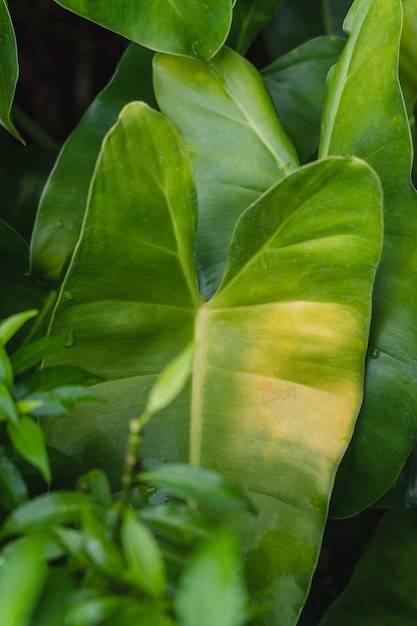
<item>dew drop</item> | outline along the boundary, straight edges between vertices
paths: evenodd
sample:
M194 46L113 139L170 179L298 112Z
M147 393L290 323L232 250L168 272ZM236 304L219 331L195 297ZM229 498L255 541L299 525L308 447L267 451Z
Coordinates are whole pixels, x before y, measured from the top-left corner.
M62 228L63 227L63 223L60 221L59 220L56 224L57 229L58 228Z
M370 357L373 359L377 359L380 355L380 350L376 347L375 347L371 349L370 353Z
M70 331L67 341L64 344L65 347L72 347L75 343L75 336L73 331Z
M327 455L327 459L330 463L331 462L334 460L334 456L330 454Z
M191 48L192 46L192 51L195 56L198 56L199 53L198 52L199 43L197 39L196 41L193 42Z
M63 297L67 300L71 300L75 297L74 296L70 291L64 291L63 293Z

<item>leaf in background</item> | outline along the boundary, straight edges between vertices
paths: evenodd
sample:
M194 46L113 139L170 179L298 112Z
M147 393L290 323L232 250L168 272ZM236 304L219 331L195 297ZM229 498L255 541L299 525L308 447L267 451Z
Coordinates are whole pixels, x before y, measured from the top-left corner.
M160 108L172 121L179 132L192 160L197 190L199 213L196 248L201 293L207 298L212 296L222 277L227 260L228 250L233 230L241 213L265 191L298 166L298 160L294 148L282 129L269 95L260 75L250 63L233 51L225 48L209 64L196 59L188 59L165 55L156 55L154 62L154 78L155 90Z
M9 357L4 347L0 343L0 383L6 386L10 391L13 385L13 372Z
M84 215L90 182L103 138L106 133L115 122L120 111L127 102L134 100L144 100L151 105L156 105L153 92L151 64L153 53L137 45L131 45L124 54L111 81L96 98L76 128L65 143L47 183L40 203L32 237L31 250L31 269L35 276L54 285L59 284L62 274L78 240Z
M0 504L6 511L10 511L14 509L28 498L28 494L26 485L19 471L14 463L4 455L0 454Z
M15 393L17 398L21 398L31 393L38 391L46 391L51 390L57 387L70 386L74 385L77 386L91 384L100 382L101 377L76 367L69 365L61 365L63 366L48 367L34 373L19 380L15 385Z
M395 509L404 507L407 508L417 507L417 447L415 446L400 473L397 479L390 489L373 505L376 508L388 509L393 508Z
M151 414L153 414L162 409L172 402L180 393L190 376L192 370L195 348L194 344L190 343L161 373L149 393L145 410Z
M0 595L1 617L3 626L19 626L30 623L30 617L43 586L47 573L47 568L44 557L45 548L50 539L42 535L35 535L16 540L5 547L0 555Z
M401 26L401 1L357 0L346 18L345 29L351 34L338 63L329 76L327 99L323 116L320 156L354 154L368 161L380 177L384 193L384 247L373 294L373 308L364 402L351 445L338 473L332 504L332 514L338 517L353 515L378 499L392 485L410 453L417 434L417 416L415 411L417 392L415 365L417 358L417 346L415 330L417 323L417 195L410 181L412 157L409 126L398 82L398 54Z
M16 42L14 31L9 12L6 0L0 0L0 122L4 128L10 132L15 138L24 143L22 138L12 122L11 115L11 110L19 71L18 64Z
M400 50L399 69L401 86L409 118L415 123L413 111L417 96L417 5L415 0L402 0L403 14L403 26L401 35Z
M10 514L3 525L0 530L0 539L4 539L17 534L28 534L40 532L50 529L57 524L66 523L74 523L79 521L81 512L87 507L91 506L89 498L84 494L73 491L54 491L56 492L47 493L37 497L22 504Z
M225 41L229 31L232 15L231 0L169 0L168 4L165 0L124 0L122 9L111 0L102 0L98 3L92 3L87 0L55 0L58 4L131 40L153 50L175 54L192 56L196 55L209 59L218 51Z
M104 527L92 511L86 508L81 512L82 527L81 529L82 543L84 550L94 567L103 575L117 582L123 577L126 566L123 556L118 546L107 533Z
M202 467L185 464L171 464L163 465L156 469L139 475L139 481L144 481L163 489L166 493L185 500L190 500L206 509L216 511L248 511L255 512L254 508L246 494L233 483L225 479L216 472Z
M265 25L270 21L277 11L283 0L238 0L233 11L233 18L230 32L226 44L244 56L255 38Z
M16 402L16 405L20 414L30 414L36 416L59 416L64 415L74 408L75 405L81 402L91 401L96 402L98 401L105 402L105 399L94 390L85 386L71 385L64 386L55 388L50 391L43 391L35 392Z
M69 334L68 332L54 338L48 337L42 337L26 345L21 346L12 354L10 359L13 367L13 371L16 376L37 365L39 365L43 358L53 353L64 346L69 341Z
M11 441L16 450L21 454L24 459L39 470L47 483L51 483L51 475L48 457L46 449L44 434L40 427L30 418L22 417L17 421L9 421L7 427L7 431Z
M30 319L34 317L38 314L38 310L30 310L15 314L5 319L0 322L0 344L5 346L10 340L25 323Z
M344 36L342 25L345 17L352 4L352 0L321 0L324 21L327 33L339 36Z
M361 557L346 588L333 604L320 622L320 626L412 626L416 625L417 609L416 599L417 595L417 510L395 511L386 514Z
M139 510L140 517L160 535L175 543L187 545L197 539L206 538L210 536L212 521L206 514L199 510L190 507L184 503L170 502L163 504L146 506Z
M293 142L301 162L305 162L318 150L320 131L321 116L325 98L326 77L329 70L337 61L343 48L345 41L334 37L322 37L311 40L280 58L262 71L262 75L273 100L283 126L288 135Z
M125 576L129 582L153 597L162 597L164 592L165 582L165 567L159 547L158 543L149 529L140 521L136 518L135 514L132 510L127 509L124 514L120 532L121 542L124 554L128 564L128 570Z
M188 562L179 585L175 600L176 613L181 626L226 626L240 626L247 622L247 598L242 571L240 551L236 541L235 533L227 530L221 530L210 540L206 542L196 554Z
M74 327L74 344L53 357L53 363L69 363L103 374L109 381L95 387L110 401L105 407L76 408L69 419L43 421L50 443L76 458L88 458L106 471L113 485L120 485L129 421L146 402L146 396L160 371L192 340L196 345L191 381L173 402L148 422L142 448L143 467L149 471L165 461L214 467L247 490L260 515L240 514L252 587L258 602L274 597L274 621L293 625L304 602L317 557L336 468L347 445L361 401L373 279L379 258L382 234L382 199L379 181L367 165L355 159L328 159L294 171L242 215L233 239L227 273L217 294L204 304L199 297L194 263L195 197L190 162L170 123L160 114L139 103L128 104L104 143L92 186L86 221L63 290L73 294L72 299L61 297L55 312L51 334Z
M48 290L27 275L29 264L29 249L27 244L18 233L5 222L0 219L0 293L8 296L0 298L0 320L15 314L21 314L21 312L35 309L42 310L49 294Z

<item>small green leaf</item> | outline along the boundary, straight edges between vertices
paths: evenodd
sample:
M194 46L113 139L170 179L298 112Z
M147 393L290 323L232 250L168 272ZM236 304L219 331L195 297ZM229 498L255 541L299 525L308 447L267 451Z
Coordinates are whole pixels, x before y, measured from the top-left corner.
M127 580L152 596L159 597L163 595L165 583L165 569L161 553L157 542L148 528L141 522L136 517L132 510L127 509L125 513L121 529L121 540L123 549L129 568L127 574Z
M30 623L30 616L41 591L47 572L44 556L46 545L50 540L41 534L22 538L7 545L0 555L0 601L2 626L21 626Z
M0 122L15 138L24 143L22 138L12 122L11 115L11 109L19 72L17 55L16 40L6 0L0 0Z
M247 598L243 583L241 559L234 532L226 530L220 530L211 540L204 544L198 553L190 560L182 577L175 601L177 614L181 626L239 626L245 623L248 617L246 610Z
M82 512L82 534L83 546L88 557L94 566L104 575L118 582L123 575L126 566L121 552L116 544L107 533L105 528L90 509L85 508Z
M16 402L16 407L21 415L29 414L39 416L59 416L65 414L74 407L77 403L87 401L105 401L100 395L92 389L83 386L73 385L66 385L68 386L59 387L49 391L42 391L36 392L27 396L23 399Z
M17 423L19 418L13 398L8 388L4 382L0 381L0 421L9 420Z
M139 511L140 517L160 535L178 544L185 545L189 544L197 538L206 538L210 536L210 531L213 524L212 520L200 510L192 509L187 505L183 503L170 502L157 505L153 505L143 508Z
M67 523L74 523L79 521L81 511L90 505L90 500L86 495L73 491L57 491L55 492L47 493L22 504L9 515L0 531L0 538L3 539L15 534L28 534L48 530L56 524Z
M68 343L69 332L53 337L43 337L19 348L11 355L10 359L15 376L16 376L39 364L43 358L54 353L64 346Z
M4 455L0 453L0 504L8 511L15 509L18 505L27 500L28 496L27 488L18 469L14 463Z
M37 424L30 418L22 417L16 422L9 422L7 428L8 433L14 447L22 456L27 461L40 471L46 482L51 482L51 475L48 457L46 449L45 441L43 432Z
M38 311L33 309L20 313L11 316L3 320L0 324L0 343L4 346L28 320L38 315Z
M164 408L174 400L179 394L189 378L192 369L195 350L194 344L190 343L175 359L168 364L158 377L149 394L146 409L149 414L153 414Z
M180 498L193 501L205 508L218 511L250 511L254 512L254 508L245 493L232 483L213 471L202 467L185 464L166 464L154 470L139 474L139 480L161 488L171 495Z

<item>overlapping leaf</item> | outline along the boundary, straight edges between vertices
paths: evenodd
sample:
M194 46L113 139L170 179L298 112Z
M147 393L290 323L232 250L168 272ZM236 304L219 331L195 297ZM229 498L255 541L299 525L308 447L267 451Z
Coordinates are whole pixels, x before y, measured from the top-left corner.
M44 281L55 285L59 284L59 280L78 239L85 211L88 189L103 137L115 121L122 107L129 101L138 99L146 101L151 105L155 104L152 86L151 60L153 55L148 50L132 44L122 58L115 74L108 86L99 94L81 121L64 145L45 187L38 211L31 244L31 265L32 273Z
M345 22L345 28L350 37L345 49L329 80L327 102L324 113L321 143L321 156L332 154L348 155L354 154L366 160L374 167L382 182L384 193L384 249L374 291L372 321L364 403L352 443L341 467L334 494L333 511L335 515L347 515L357 512L379 498L394 481L406 460L415 441L417 426L415 407L417 399L417 343L416 338L417 316L417 195L410 181L412 157L410 136L405 109L398 81L398 54L401 26L401 1L356 0Z
M258 72L242 57L225 47L210 64L194 59L186 59L160 54L154 60L155 90L161 110L171 119L178 130L191 156L196 181L199 209L199 227L196 241L200 288L205 297L212 296L222 277L226 263L231 236L237 220L243 211L265 191L298 165L297 156L278 119L269 95Z
M150 469L164 461L185 462L216 468L249 491L259 515L241 514L252 590L258 602L273 599L272 619L284 626L294 625L304 601L317 557L335 470L349 439L361 400L364 357L370 313L370 294L381 245L381 193L378 180L368 166L358 160L330 159L302 168L281 181L241 216L232 241L228 266L220 288L212 299L203 303L198 292L194 256L196 216L195 193L190 163L174 129L162 115L137 102L127 106L103 146L93 182L84 228L54 316L52 332L74 329L74 345L62 350L56 361L75 364L108 378L96 388L110 401L107 407L79 409L68 419L46 420L49 441L72 455L106 467L115 486L119 485L129 422L146 404L146 394L161 369L193 339L196 345L191 382L171 405L154 416L146 428L142 452L144 467Z
M233 19L230 33L226 44L241 54L245 54L255 38L265 24L269 22L277 11L283 0L238 0L233 11Z
M111 0L102 0L93 3L88 0L55 0L58 4L131 40L151 49L176 54L193 56L197 55L209 59L216 53L225 41L229 31L232 15L232 4L230 0L154 0L124 0L122 5Z

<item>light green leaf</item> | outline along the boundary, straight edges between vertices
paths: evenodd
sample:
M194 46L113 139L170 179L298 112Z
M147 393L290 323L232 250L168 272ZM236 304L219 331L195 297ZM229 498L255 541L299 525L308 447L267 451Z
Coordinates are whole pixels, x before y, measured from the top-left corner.
M17 423L18 419L19 419L14 400L12 396L11 392L9 388L4 382L0 381L0 421L8 420Z
M173 122L182 137L193 163L199 206L199 215L196 248L201 293L207 298L212 296L222 277L227 260L229 244L237 220L243 211L263 193L297 166L298 161L294 148L282 129L269 95L260 75L250 63L225 47L210 64L194 59L187 59L158 54L154 59L155 90L160 108Z
M409 126L398 81L398 55L401 26L401 1L356 0L343 26L350 36L338 63L329 76L327 101L324 112L320 152L321 156L332 154L355 154L368 161L380 177L384 193L384 247L373 296L373 316L371 329L364 402L352 443L339 471L333 499L332 513L337 516L352 515L378 499L392 485L410 453L417 434L415 367L417 348L414 329L417 322L417 303L415 285L417 281L417 195L410 181L412 157Z
M91 562L98 571L111 579L119 582L124 573L126 565L121 552L118 546L107 533L103 525L93 513L89 509L85 508L81 513L82 527L82 544L86 554Z
M125 557L128 563L128 570L126 574L126 579L149 595L157 597L163 596L165 584L165 569L161 553L158 544L156 540L148 528L140 521L136 517L132 510L128 509L125 512L121 528L121 542Z
M415 626L417 615L417 606L416 602L417 592L417 510L409 511L394 511L386 514L360 559L346 588L333 604L320 622L320 626L411 626Z
M244 55L263 26L269 22L277 11L283 0L238 0L233 11L233 19L230 33L227 41L227 45Z
M7 432L14 447L24 459L39 470L46 482L51 482L51 475L43 431L31 418L22 417L17 421L9 421L7 427Z
M18 131L15 127L11 118L11 109L18 77L18 62L15 35L6 0L0 0L0 122L4 128L10 132L14 137L23 143L23 140Z
M131 45L123 56L111 81L97 97L64 145L44 190L39 207L31 242L31 263L32 271L37 277L54 285L60 284L62 271L73 251L79 236L84 216L89 186L102 141L106 133L115 122L120 111L125 104L133 100L144 100L152 105L156 102L153 93L151 64L153 53L136 45Z
M219 50L228 35L232 14L231 0L168 0L152 0L124 0L122 9L111 0L102 0L98 3L92 3L87 0L55 0L58 4L131 40L153 50L182 55L196 55L209 59Z
M21 626L28 623L34 607L41 592L47 571L44 555L46 544L50 540L41 534L19 539L7 545L0 555L0 601L2 626Z
M176 611L181 626L214 626L240 626L247 621L246 605L247 600L242 573L242 566L240 553L236 540L235 534L230 531L220 530L211 540L204 544L197 554L188 562L179 585L175 600Z
M193 466L186 464L171 464L163 465L157 469L140 474L139 480L149 483L162 489L169 494L185 500L190 500L204 508L211 509L218 512L223 511L250 511L255 512L253 506L244 492L215 472L211 470L197 466Z
M26 322L30 319L34 317L38 314L38 310L29 310L11 316L5 319L0 322L0 342L4 347L8 342Z
M10 514L1 528L0 533L1 540L16 534L29 534L51 529L54 525L62 523L73 523L79 521L81 512L84 508L88 507L90 501L86 495L72 491L57 491L44 494L26 502L21 505Z
M337 62L344 45L344 41L334 37L321 37L312 40L300 46L271 64L262 71L262 75L274 102L284 128L293 142L301 161L306 162L318 149L320 130L321 116L325 98L325 86L327 73L332 65Z
M16 407L21 415L30 414L36 416L57 416L64 415L78 403L88 401L105 401L96 391L87 387L78 385L68 385L55 388L50 391L43 391L35 392L16 402Z
M217 469L247 490L260 515L240 514L250 575L258 603L274 597L273 618L282 625L294 624L305 598L317 557L336 468L350 438L361 401L373 279L379 258L382 234L382 196L379 182L370 167L356 159L328 159L299 169L275 186L241 216L234 234L226 274L216 295L205 304L199 297L194 264L195 196L189 160L167 119L139 102L124 108L119 121L104 142L92 187L83 233L64 286L74 297L59 299L51 331L58 334L65 328L74 328L74 344L53 357L53 362L70 363L102 374L108 381L95 387L110 403L102 408L76 409L69 419L44 421L50 443L78 459L85 456L105 469L114 485L119 486L130 419L167 363L192 341L196 344L191 380L178 397L147 424L141 454L146 470L165 462L187 462Z
M0 343L0 383L6 386L10 391L13 385L13 371L12 366L10 362L10 359L4 347Z
M160 374L152 388L149 394L146 407L146 411L153 414L164 408L178 396L188 379L192 370L193 361L195 348L194 344L190 343Z
M28 344L20 346L11 356L11 361L15 375L19 375L33 367L40 364L43 358L64 346L70 340L70 333L68 332L54 338L48 337L42 337Z

